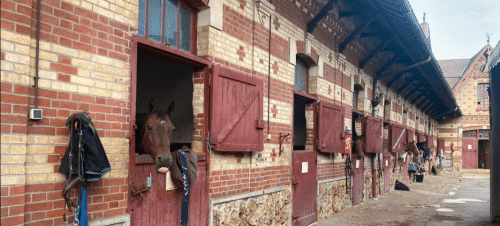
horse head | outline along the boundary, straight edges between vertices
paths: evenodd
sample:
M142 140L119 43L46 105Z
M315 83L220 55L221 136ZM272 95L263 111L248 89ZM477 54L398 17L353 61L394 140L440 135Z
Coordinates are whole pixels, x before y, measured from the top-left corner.
M170 147L172 139L172 135L175 128L169 118L174 109L175 104L172 100L167 110L155 109L153 98L149 103L149 114L145 121L144 125L141 129L142 145L146 153L152 157L156 165L156 169L158 173L166 173L170 170L168 169L172 164L172 157L170 151Z
M426 159L430 158L431 152L430 154L430 149L428 148L427 143L426 141L422 142L417 143L417 146L420 151L423 155L423 158Z
M364 138L363 140L364 135L360 136L358 136L354 131L353 140L353 144L354 152L356 155L357 159L361 159L363 157L364 153L363 154L364 146Z
M411 152L417 156L419 155L418 147L417 146L415 141L413 141L411 142L406 144L406 148Z

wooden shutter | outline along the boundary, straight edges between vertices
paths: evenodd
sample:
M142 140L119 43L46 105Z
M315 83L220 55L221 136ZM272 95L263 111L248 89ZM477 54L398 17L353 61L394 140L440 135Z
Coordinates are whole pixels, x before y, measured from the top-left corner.
M417 135L417 142L424 142L425 140L425 134L422 132L418 132Z
M407 139L408 143L410 143L414 141L414 137L415 133L414 129L408 128L407 127L408 132L407 130Z
M442 149L444 154L445 149L445 142L443 138L439 138L441 139L438 139L438 150L436 151L440 152Z
M406 129L403 125L393 124L389 127L391 127L390 132L391 130L391 140L389 149L394 152L405 152L406 139ZM398 139L401 135L401 137L398 143Z
M263 82L256 78L247 76L229 69L225 69L215 65L211 85L211 136L210 141L214 148L219 151L235 151L239 152L248 151L263 151L263 130L264 126L263 115Z
M375 118L370 116L366 116L368 117L365 117L365 141L366 153L382 153L383 147L383 122L381 118Z
M344 140L341 138L344 133L344 109L340 106L324 102L320 102L319 106L318 125L318 138L319 140L318 149L323 152L329 152L342 153L344 150Z
M427 144L428 148L433 149L435 148L434 143L434 136L427 136Z

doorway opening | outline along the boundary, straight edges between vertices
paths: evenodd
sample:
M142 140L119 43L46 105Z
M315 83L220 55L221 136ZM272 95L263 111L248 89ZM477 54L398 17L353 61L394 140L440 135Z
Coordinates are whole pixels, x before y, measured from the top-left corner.
M293 135L294 133L293 142L293 150L313 150L312 134L313 126L312 127L313 117L314 101L310 100L299 95L294 95L294 102L293 125Z
M193 93L194 89L193 82L194 69L193 68L148 55L144 53L138 53L137 62L137 83L136 106L136 111L135 146L135 154L142 157L137 158L136 164L154 163L145 153L141 143L140 131L149 113L149 101L153 98L156 108L165 109L173 100L175 103L175 108L170 118L175 128L172 135L172 142L170 148L171 152L181 149L184 145L191 149L191 144L193 140L194 127L193 108Z
M478 168L484 169L488 169L490 168L489 165L489 140L478 140Z

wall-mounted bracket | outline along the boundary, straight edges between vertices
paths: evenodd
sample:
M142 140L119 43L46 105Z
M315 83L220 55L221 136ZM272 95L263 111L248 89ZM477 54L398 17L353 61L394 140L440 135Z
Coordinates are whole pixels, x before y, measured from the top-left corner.
M280 133L279 131L279 156L281 156L282 150L282 143L286 141L286 140L290 134L290 133L285 134L287 135L282 135L281 131Z

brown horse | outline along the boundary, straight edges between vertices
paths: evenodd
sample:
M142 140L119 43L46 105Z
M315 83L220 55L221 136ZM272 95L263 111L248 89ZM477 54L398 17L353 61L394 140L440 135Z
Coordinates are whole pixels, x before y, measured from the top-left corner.
M406 148L409 150L411 150L409 151L417 156L419 155L419 152L415 141L413 141L411 142L406 144Z
M354 152L358 160L362 158L364 154L363 155L364 145L364 135L360 136L358 136L356 132L354 132L353 137L353 146Z
M142 144L141 144L147 154L151 155L156 164L156 169L158 173L166 173L170 170L168 169L172 164L172 157L170 151L170 147L172 139L172 135L175 128L169 118L174 109L175 104L172 100L167 110L155 109L154 100L150 100L149 105L149 114L145 121L145 122L141 129Z

